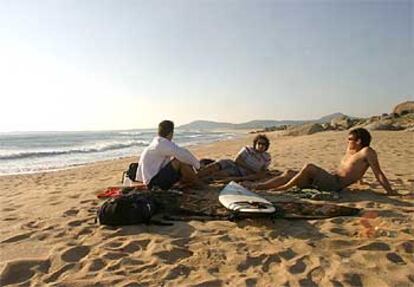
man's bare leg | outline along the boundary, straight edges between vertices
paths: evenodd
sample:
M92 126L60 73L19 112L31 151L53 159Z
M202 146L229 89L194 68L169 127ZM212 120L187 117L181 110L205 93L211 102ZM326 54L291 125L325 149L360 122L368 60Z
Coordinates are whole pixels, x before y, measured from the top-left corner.
M253 183L252 187L259 190L272 189L276 188L289 182L298 172L296 171L291 170L287 170L280 175L272 178L262 183L261 183L254 185Z
M203 185L201 181L199 180L197 175L192 167L192 166L185 164L181 162L176 159L175 158L172 162L172 164L173 168L181 173L181 177L180 182L185 186L192 187L190 186L199 187Z
M306 186L310 184L312 180L312 177L320 170L313 164L306 164L297 174L286 183L272 189L279 190L286 190L294 186L302 187Z
M207 177L213 174L216 174L219 170L220 172L221 167L219 163L218 162L214 162L199 170L197 174L198 178L203 179L201 178Z

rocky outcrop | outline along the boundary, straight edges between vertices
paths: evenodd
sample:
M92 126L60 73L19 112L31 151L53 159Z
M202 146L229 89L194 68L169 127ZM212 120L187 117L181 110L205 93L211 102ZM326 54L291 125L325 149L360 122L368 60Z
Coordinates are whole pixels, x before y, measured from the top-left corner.
M393 113L400 115L402 115L410 113L414 113L414 101L408 101L401 103L396 106L393 111Z
M352 121L349 117L345 116L340 116L331 120L330 125L333 129L340 130L345 130L349 129L352 125Z
M378 120L380 121L375 121L368 124L363 127L369 130L380 130L395 131L404 129L404 128L397 124L392 120Z
M323 131L325 130L322 126L321 124L311 123L312 124L307 124L296 126L292 126L288 128L284 134L285 135L293 136L308 135Z

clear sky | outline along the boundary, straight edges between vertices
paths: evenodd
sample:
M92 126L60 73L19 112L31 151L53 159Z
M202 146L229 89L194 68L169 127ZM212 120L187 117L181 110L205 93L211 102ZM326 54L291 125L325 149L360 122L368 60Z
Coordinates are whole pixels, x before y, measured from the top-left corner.
M414 1L385 0L377 1L300 1L164 0L121 0L49 0L0 0L0 131L25 130L81 130L146 128L155 127L160 120L170 119L181 125L197 119L233 122L237 123L257 119L314 119L336 111L355 116L369 116L391 111L397 103L414 98Z

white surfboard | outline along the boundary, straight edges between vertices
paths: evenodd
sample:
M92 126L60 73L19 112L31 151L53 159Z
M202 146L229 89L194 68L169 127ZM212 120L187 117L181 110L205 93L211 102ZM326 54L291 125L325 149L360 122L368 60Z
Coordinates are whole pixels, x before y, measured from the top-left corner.
M246 213L271 213L275 212L275 208L272 203L257 194L250 191L244 187L232 181L220 192L219 199L220 203L229 210Z

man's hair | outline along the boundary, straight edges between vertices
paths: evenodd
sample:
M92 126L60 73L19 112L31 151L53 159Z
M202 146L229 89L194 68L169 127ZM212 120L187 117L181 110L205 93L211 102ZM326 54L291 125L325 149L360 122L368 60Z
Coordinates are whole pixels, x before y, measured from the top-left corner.
M357 128L350 131L349 134L355 136L356 140L361 140L361 143L362 147L366 147L370 145L371 140L371 136L369 132L366 129L362 128Z
M168 120L163 120L165 121L160 122L158 126L158 135L162 137L166 137L171 133L174 131L174 124L173 122Z
M260 141L258 140L265 142L266 144L265 143L266 148L265 151L267 151L269 147L270 143L270 142L267 136L262 134L260 134L256 136L253 141L253 147L256 151L257 143Z

